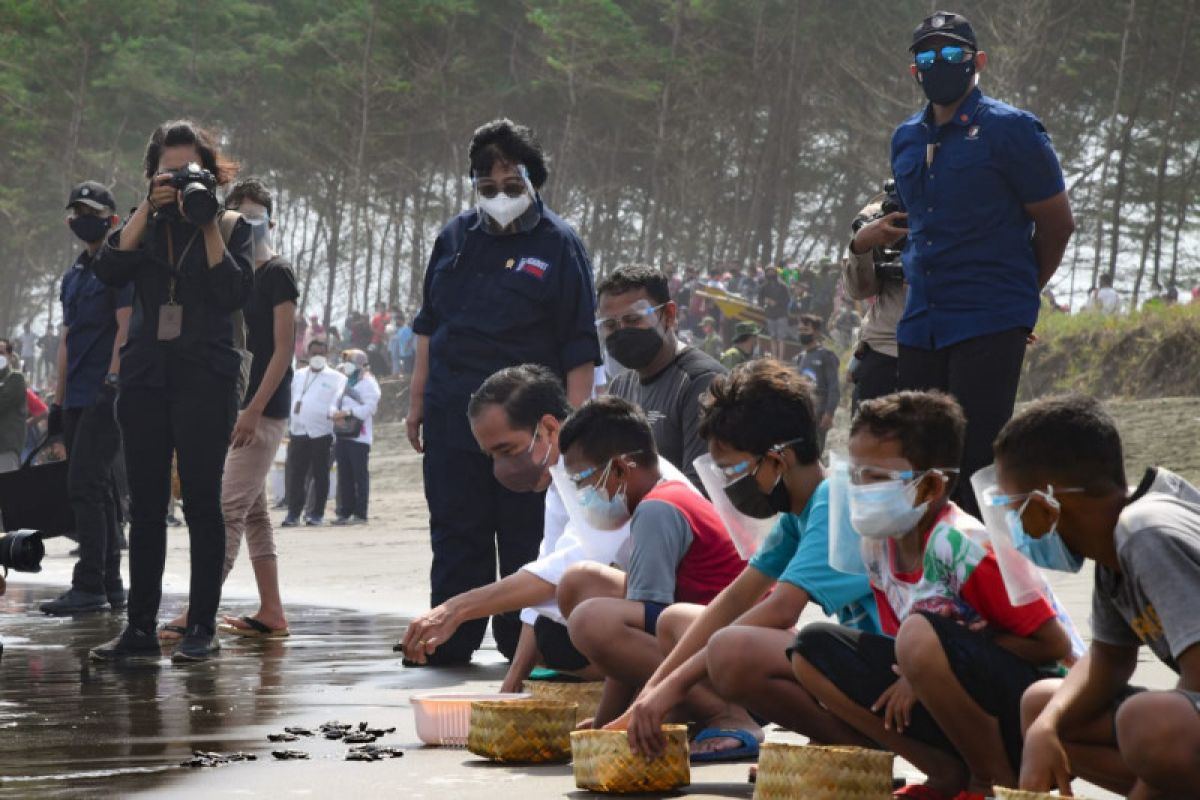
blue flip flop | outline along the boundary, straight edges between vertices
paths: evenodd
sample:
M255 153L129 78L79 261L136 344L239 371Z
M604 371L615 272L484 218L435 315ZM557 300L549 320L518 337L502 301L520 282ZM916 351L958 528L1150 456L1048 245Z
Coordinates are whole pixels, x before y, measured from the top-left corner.
M736 739L742 743L740 747L719 751L695 753L690 754L690 762L698 763L740 761L759 757L759 744L755 736L746 730L734 729L722 729L708 728L699 732L693 739L694 743L716 738L729 738Z

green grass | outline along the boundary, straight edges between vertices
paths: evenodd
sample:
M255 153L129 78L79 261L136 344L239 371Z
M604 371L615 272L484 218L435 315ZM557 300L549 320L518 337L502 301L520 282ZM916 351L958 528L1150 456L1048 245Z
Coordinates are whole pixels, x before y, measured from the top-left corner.
M1190 305L1153 307L1131 315L1111 316L1093 313L1075 314L1043 314L1036 331L1040 340L1030 348L1024 366L1020 398L1026 400L1061 391L1079 391L1102 397L1141 398L1200 395L1200 303Z

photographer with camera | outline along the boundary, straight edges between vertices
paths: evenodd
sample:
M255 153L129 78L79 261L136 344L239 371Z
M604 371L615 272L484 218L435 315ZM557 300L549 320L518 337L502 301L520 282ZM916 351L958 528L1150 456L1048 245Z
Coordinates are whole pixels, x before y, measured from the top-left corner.
M850 377L854 385L851 413L855 414L860 402L894 393L898 382L896 329L904 310L906 288L900 256L907 234L906 215L900 208L892 180L884 183L884 192L872 199L859 213L851 225L854 235L841 268L844 291L853 300L872 300L859 330Z
M121 230L110 236L92 264L99 279L113 287L133 285L136 311L121 366L118 417L124 439L131 501L130 582L127 626L119 637L90 651L94 660L160 656L156 630L166 549L165 510L170 499L172 454L177 455L183 503L189 529L191 569L187 631L172 658L178 662L205 660L216 651L215 618L220 596L226 541L221 502L222 470L238 411L238 388L244 357L234 345L233 312L242 308L252 289L254 249L250 225L239 215L230 219L228 244L222 236L215 190L235 177L237 166L218 153L213 135L187 120L164 123L152 133L145 155L145 173L150 182L148 193Z
M40 606L44 614L61 615L125 608L126 596L120 572L120 527L114 471L121 444L115 410L121 349L127 338L133 295L130 285L116 291L104 285L91 267L110 229L119 222L112 193L103 185L89 180L76 186L69 196L67 225L85 247L62 279L60 295L63 313L63 335L59 337L56 350L57 380L47 426L47 436L62 435L69 462L67 484L80 551L68 592Z

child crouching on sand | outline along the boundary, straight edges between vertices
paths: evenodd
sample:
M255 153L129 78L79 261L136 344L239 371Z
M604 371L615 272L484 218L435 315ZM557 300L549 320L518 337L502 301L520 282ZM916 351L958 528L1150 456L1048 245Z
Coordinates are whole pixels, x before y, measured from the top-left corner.
M822 622L802 628L791 655L796 678L820 703L878 745L909 760L927 775L928 784L903 788L896 796L925 800L982 798L994 785L1014 785L1021 758L1019 703L1025 689L1071 656L1070 636L1048 599L1041 598L1024 606L1013 606L982 525L948 500L962 452L965 420L955 400L940 393L903 392L863 403L851 428L849 496L853 529L863 537L862 549L885 637Z
M1023 789L1067 791L1072 776L1078 776L1135 800L1163 797L1195 797L1200 790L1200 620L1195 601L1200 594L1200 490L1163 468L1149 469L1132 494L1127 487L1121 441L1113 420L1096 400L1079 395L1036 401L1006 424L995 444L998 491L1009 510L1008 519L1014 541L1036 543L1026 549L1042 567L1080 571L1084 558L1095 561L1092 613L1093 645L1065 679L1036 683L1025 693L1023 715L1027 727L1020 783ZM1129 684L1143 644L1180 677L1172 691L1148 691Z

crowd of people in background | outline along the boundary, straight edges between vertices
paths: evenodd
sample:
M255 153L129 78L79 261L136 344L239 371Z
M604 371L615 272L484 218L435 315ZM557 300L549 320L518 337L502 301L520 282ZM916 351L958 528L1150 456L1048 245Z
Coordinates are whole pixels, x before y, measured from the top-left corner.
M693 761L754 757L770 720L824 744L884 748L909 759L928 779L895 795L923 800L984 798L996 786L1068 790L1072 774L1144 799L1200 785L1200 631L1186 597L1200 587L1200 490L1161 468L1130 490L1115 424L1092 398L1046 398L1012 416L1024 353L1074 226L1062 172L1039 119L982 94L975 82L988 63L965 17L937 11L912 32L912 73L931 103L898 127L891 143L898 211L877 197L863 211L841 261L800 269L780 264L707 273L626 264L594 280L584 242L542 199L548 161L531 130L501 118L476 129L467 152L476 205L448 220L432 248L416 315L379 301L371 312L351 310L340 329L302 310L291 265L274 251L274 196L259 180L241 179L212 136L184 120L160 125L146 148L147 194L123 225L108 189L84 182L68 198L68 225L85 246L62 282L63 330L52 340L25 329L0 346L0 469L15 469L26 446L26 420L45 414L47 435L63 435L81 550L71 589L42 608L51 615L128 607L122 635L90 651L97 662L154 656L171 640L175 662L207 661L219 649L217 634L274 639L289 635L265 480L286 435L284 527L324 525L332 464L337 472L333 525L368 524L371 455L385 376L406 392L405 436L422 458L431 547L430 608L409 625L398 648L411 668L467 663L490 622L497 649L512 662L503 689L518 692L537 665L605 683L597 715L581 726L627 728L632 749L652 756L663 749L662 722L671 714L697 724ZM174 468L190 537L191 583L186 611L158 625ZM1096 562L1090 651L1038 569L1079 572L1088 558ZM244 540L259 591L258 610L217 620L221 589ZM1175 692L1128 685L1142 643L1181 677ZM825 442L842 402L842 359L854 386L847 455L833 459ZM53 340L58 381L49 410L27 383ZM220 209L174 185L179 170L227 189ZM1105 277L1088 308L1116 314L1121 300ZM129 518L129 594L121 583L118 528ZM799 614L811 604L831 620L800 626Z

